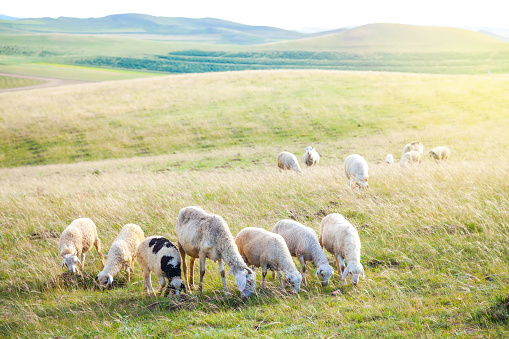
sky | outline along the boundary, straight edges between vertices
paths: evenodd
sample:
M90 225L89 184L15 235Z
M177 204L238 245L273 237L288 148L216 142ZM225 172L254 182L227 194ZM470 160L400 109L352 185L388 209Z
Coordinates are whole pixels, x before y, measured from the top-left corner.
M268 26L294 30L300 30L304 28L329 29L358 26L371 23L395 23L431 26L447 26L467 28L476 27L487 27L509 29L505 0L470 0L422 0L418 1L408 0L346 0L259 0L255 1L237 0L185 0L175 1L145 0L141 1L123 0L90 0L77 2L66 0L5 0L0 7L0 14L16 17L28 18L65 16L78 18L101 17L113 14L134 13L147 14L156 16L198 18L211 17L249 25Z

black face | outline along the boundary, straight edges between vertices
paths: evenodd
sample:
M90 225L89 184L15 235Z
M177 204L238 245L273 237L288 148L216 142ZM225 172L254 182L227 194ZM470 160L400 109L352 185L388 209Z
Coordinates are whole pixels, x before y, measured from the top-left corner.
M161 269L170 282L174 277L181 276L181 271L180 262L175 265L176 264L173 264L175 258L173 256L169 256L163 255L161 258L160 265L161 263Z
M154 254L157 254L163 247L172 248L176 248L169 240L163 237L155 237L157 238L152 238L149 243L149 247L150 247L154 246L152 250Z

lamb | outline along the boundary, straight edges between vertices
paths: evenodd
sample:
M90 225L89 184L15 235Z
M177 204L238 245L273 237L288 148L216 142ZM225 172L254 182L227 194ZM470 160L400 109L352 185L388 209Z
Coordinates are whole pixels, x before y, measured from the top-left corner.
M353 285L357 285L359 280L359 276L364 277L364 269L360 262L361 248L361 242L357 230L340 214L334 213L326 216L321 223L321 230L319 240L321 246L334 255L337 264L338 272L342 272L342 280L345 284L347 275L349 274ZM348 265L345 270L344 260L346 260Z
M223 264L223 260L230 268L229 274L232 273L242 297L248 297L254 292L256 284L256 277L252 270L247 267L240 254L227 224L222 217L213 214L209 214L199 207L195 206L190 206L180 210L176 226L176 231L178 239L178 247L183 267L183 271L187 290L194 286L193 276L194 260L199 257L200 265L200 275L199 292L202 292L203 281L203 277L205 273L205 264L206 258L219 262L219 268L224 291L227 292L224 269ZM187 253L190 257L190 272L189 281L187 281L187 269L185 257Z
M106 264L101 272L97 276L100 286L104 287L113 284L113 278L120 270L124 269L127 276L127 281L130 282L130 273L133 272L134 262L137 248L141 241L145 238L143 230L138 225L132 224L125 224L122 228L119 234L110 247Z
M153 296L156 296L151 283L151 272L154 272L160 283L160 293L166 285L165 277L169 281L164 296L167 297L171 289L179 296L180 291L185 291L185 286L181 278L181 259L177 247L167 239L161 236L151 236L142 241L139 245L136 252L136 259L140 266L143 273L143 290Z
M410 164L415 163L421 163L422 159L421 155L419 152L415 151L411 151L404 154L399 163L402 166L404 166L410 163Z
M434 148L429 151L429 155L430 157L435 159L438 163L441 160L447 161L450 155L450 150L448 147L444 146L439 146Z
M92 220L88 218L80 218L71 222L71 223L62 233L59 242L59 250L63 259L62 264L62 270L66 265L69 272L76 273L77 269L76 264L79 262L83 271L85 260L85 253L89 251L93 245L95 246L101 261L103 268L105 264L103 255L101 251L101 243L97 231L96 226Z
M280 171L281 172L285 170L292 170L300 174L302 174L302 170L295 155L289 152L282 152L278 154L277 159L277 164Z
M306 284L305 274L306 272L306 261L313 261L317 269L315 276L315 278L318 278L323 286L327 285L329 280L334 273L333 269L328 263L328 261L319 243L316 233L313 229L293 220L285 219L276 223L271 232L281 235L284 239L291 255L297 257L300 263L303 279L303 283Z
M385 163L389 164L393 164L394 162L394 158L392 154L387 154L386 158L385 159Z
M317 151L313 147L309 146L304 150L306 151L303 156L303 163L307 165L309 167L317 165L320 159L320 156Z
M346 176L348 180L350 188L352 187L351 181L354 181L355 185L362 189L369 187L368 181L369 177L368 172L368 166L366 160L361 156L357 154L353 154L348 156L345 160L344 164Z
M412 151L416 151L420 153L422 157L423 153L423 149L424 150L422 143L421 143L417 141L414 141L409 144L405 145L402 153L402 157L403 157L405 153Z
M235 241L241 255L246 263L253 266L262 268L262 281L260 287L265 288L265 279L267 272L267 268L277 272L281 289L285 289L281 277L281 271L285 276L285 280L290 283L294 291L298 293L300 289L302 278L294 263L285 241L281 235L273 233L261 228L248 227L241 230L236 236Z

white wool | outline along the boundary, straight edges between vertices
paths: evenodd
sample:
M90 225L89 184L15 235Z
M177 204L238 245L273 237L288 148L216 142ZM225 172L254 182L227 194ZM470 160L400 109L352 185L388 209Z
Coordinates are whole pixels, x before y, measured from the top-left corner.
M303 163L307 165L305 166L311 167L317 165L320 159L320 156L314 147L308 146L305 150L305 152L303 156Z
M417 163L417 164L421 163L422 159L422 157L420 153L416 151L411 151L404 154L399 163L402 166L404 166L408 164L412 164Z
M292 170L300 174L302 174L302 170L295 155L289 152L282 152L278 154L277 159L277 164L280 171Z
M349 186L352 187L352 180L355 185L361 188L365 188L369 187L368 181L369 177L368 170L368 166L366 160L361 156L357 154L352 154L354 155L350 155L346 158L344 163L345 173L349 183Z
M451 151L450 150L448 147L444 146L439 146L430 150L429 155L430 157L435 159L438 162L442 160L447 161L450 156Z

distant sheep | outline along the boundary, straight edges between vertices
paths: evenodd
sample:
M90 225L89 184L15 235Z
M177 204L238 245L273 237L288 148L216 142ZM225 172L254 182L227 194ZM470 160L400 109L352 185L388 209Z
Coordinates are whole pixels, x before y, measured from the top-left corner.
M62 233L59 242L59 250L63 259L62 264L62 270L66 265L69 272L75 273L77 269L76 264L79 262L83 271L85 260L85 253L89 251L93 245L95 246L101 261L103 268L105 264L103 255L101 251L101 243L97 233L96 226L92 220L88 218L82 218L72 221L71 223Z
M361 156L357 154L353 154L348 156L345 160L344 165L346 176L348 180L351 189L353 180L354 184L360 188L365 188L369 187L368 181L369 177L368 170L368 166L366 160Z
M153 296L155 296L151 281L151 272L154 272L160 283L160 293L168 283L164 296L165 298L172 289L176 295L185 290L185 286L181 278L181 259L177 247L164 237L160 236L151 236L142 241L138 247L136 254L136 258L140 266L143 273L143 290Z
M134 263L137 248L141 241L145 238L143 230L138 225L132 224L125 224L122 228L119 234L112 244L108 253L108 258L103 270L97 275L97 280L102 287L112 285L114 276L121 270L124 269L127 277L127 281L130 282L130 273L133 272Z
M226 293L227 291L223 261L230 267L229 273L233 274L236 284L243 297L248 297L254 292L256 283L256 277L250 268L247 267L240 254L228 226L222 217L213 214L209 214L199 207L191 206L180 210L176 226L176 231L178 239L178 247L182 262L184 276L188 290L194 286L193 276L194 260L199 257L200 265L200 278L199 291L202 292L203 281L203 277L205 273L205 264L206 258L219 262L219 268L224 290ZM190 256L190 273L189 282L187 282L187 268L185 258L186 254Z
M282 152L278 154L277 159L277 164L280 171L292 170L300 174L302 174L302 170L295 155L289 152Z
M416 163L420 164L422 160L421 154L419 152L415 151L411 151L404 154L399 163L402 166L406 166L404 165Z
M392 164L394 163L394 158L392 154L387 154L386 158L385 159L385 163Z
M361 242L357 230L340 214L334 213L328 215L322 219L320 236L319 241L322 247L334 255L337 264L338 272L342 272L342 279L344 283L349 274L353 285L357 285L360 276L364 277L364 269L360 262L361 250ZM348 265L345 270L344 260L346 260Z
M261 228L251 227L246 227L239 232L235 238L235 242L238 246L239 252L247 264L262 268L262 278L261 287L265 288L265 279L267 272L267 268L277 272L280 284L280 288L284 290L284 285L281 278L281 271L285 276L285 280L289 282L295 292L299 292L302 279L301 275L297 269L283 237L278 234L273 233Z
M424 148L422 144L423 143L417 142L419 141L414 141L409 144L405 145L403 149L402 156L403 157L405 153L412 151L416 151L420 153L422 157Z
M429 151L429 156L434 159L438 162L442 160L447 161L450 156L450 152L451 153L449 148L445 146L439 146L434 148Z
M300 262L304 285L306 281L305 275L306 271L306 261L313 261L317 269L315 277L319 279L323 287L326 286L334 271L330 265L319 243L317 234L313 229L293 220L285 219L276 223L276 224L271 231L278 234L283 237L289 250L291 255L297 257Z
M303 163L307 165L306 166L310 167L314 166L318 164L320 159L320 155L318 153L314 148L310 146L309 146L304 150L306 151L303 156Z

